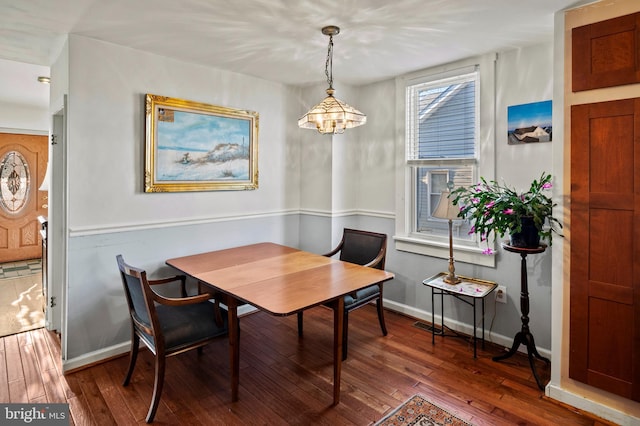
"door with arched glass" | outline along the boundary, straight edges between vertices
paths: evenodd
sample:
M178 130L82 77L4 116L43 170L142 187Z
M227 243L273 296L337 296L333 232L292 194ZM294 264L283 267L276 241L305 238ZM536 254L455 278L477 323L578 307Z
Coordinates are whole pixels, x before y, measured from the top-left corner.
M47 136L0 133L0 263L19 260L41 258L42 250L40 231L40 224L36 218L40 215L46 216L47 192L38 191L46 171L48 152Z

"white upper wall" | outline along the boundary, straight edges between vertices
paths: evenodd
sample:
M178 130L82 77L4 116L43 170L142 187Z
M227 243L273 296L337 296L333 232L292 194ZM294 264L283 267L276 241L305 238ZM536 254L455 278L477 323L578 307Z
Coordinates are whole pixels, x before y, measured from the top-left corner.
M366 86L361 90L356 107L367 115L367 123L359 128L359 139L357 147L359 154L359 160L353 164L353 171L357 174L356 207L361 212L380 213L394 217L395 213L395 171L396 167L395 142L395 98L395 80L388 80Z
M3 132L30 133L47 134L50 127L50 120L48 110L46 109L15 105L11 104L0 104L0 130Z
M98 229L261 213L278 212L299 207L299 182L296 146L299 142L287 130L297 118L298 107L293 89L284 85L240 74L212 69L113 45L79 36L69 36L69 90L68 111L70 127L68 131L69 197L69 226L71 231L94 231ZM143 193L143 178L145 143L144 97L146 93L178 98L233 108L257 111L259 115L258 150L259 189L251 191L234 191L171 193Z
M515 145L507 145L507 118L508 107L518 105L549 100L553 99L553 46L550 42L537 45L508 51L499 54L496 69L496 145L496 180L500 181L505 180L509 185L522 190L527 190L532 180L538 178L543 171L552 173L552 150L553 144L562 144L561 135L554 132L555 141L549 142L534 143ZM553 108L562 108L561 104L553 103Z

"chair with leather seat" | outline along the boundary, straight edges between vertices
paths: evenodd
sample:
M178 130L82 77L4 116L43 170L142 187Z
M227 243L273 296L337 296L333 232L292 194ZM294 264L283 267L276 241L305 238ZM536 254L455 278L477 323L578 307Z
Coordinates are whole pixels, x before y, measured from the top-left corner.
M331 251L323 256L331 257L339 253L339 260L383 270L385 266L387 241L387 235L381 233L345 228L340 243ZM342 360L347 359L348 339L348 316L350 312L363 306L375 300L380 327L385 337L387 333L384 317L382 298L383 292L383 283L378 283L355 292L344 297L344 310L342 352ZM303 330L303 313L297 313L298 322L298 334L302 338Z
M200 353L203 346L220 337L228 334L226 310L220 307L218 303L210 301L212 295L207 293L188 297L186 290L186 276L180 275L154 280L149 280L144 270L126 264L121 254L117 259L131 319L131 340L130 363L122 386L129 385L136 362L140 340L144 343L155 356L155 374L153 395L146 419L147 424L152 422L158 406L163 387L166 358L197 348ZM180 283L181 298L165 297L157 293L151 286L168 283Z

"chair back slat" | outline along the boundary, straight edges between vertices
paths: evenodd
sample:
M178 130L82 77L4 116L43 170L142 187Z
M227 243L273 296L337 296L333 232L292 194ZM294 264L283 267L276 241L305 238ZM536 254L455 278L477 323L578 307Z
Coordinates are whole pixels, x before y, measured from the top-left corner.
M138 321L151 328L151 324L145 301L145 297L142 285L142 280L135 276L124 274L125 290L128 294L131 302L130 312L136 316Z
M145 284L147 280L145 271L126 264L121 255L117 255L117 260L121 275L123 285L125 292L130 314L136 323L143 327L143 331L152 337L156 334L154 331L154 324L151 319L155 314L155 305L151 296L145 288Z
M382 252L381 262L371 266L377 269L384 269L385 264L387 235L384 234L344 228L343 239L341 243L340 260L358 264L364 265L372 261Z

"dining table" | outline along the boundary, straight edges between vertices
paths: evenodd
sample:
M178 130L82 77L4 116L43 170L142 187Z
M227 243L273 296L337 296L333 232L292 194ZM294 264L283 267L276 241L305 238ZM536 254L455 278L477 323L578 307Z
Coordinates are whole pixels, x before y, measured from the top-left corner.
M342 364L342 335L344 316L344 296L364 288L393 279L394 273L338 260L333 258L270 242L262 242L253 244L178 257L166 260L166 264L191 277L209 288L216 299L227 306L229 350L231 377L231 400L235 402L239 396L239 363L240 355L238 306L247 304L275 316L289 316L322 304L333 307L333 406L340 402L340 380Z

